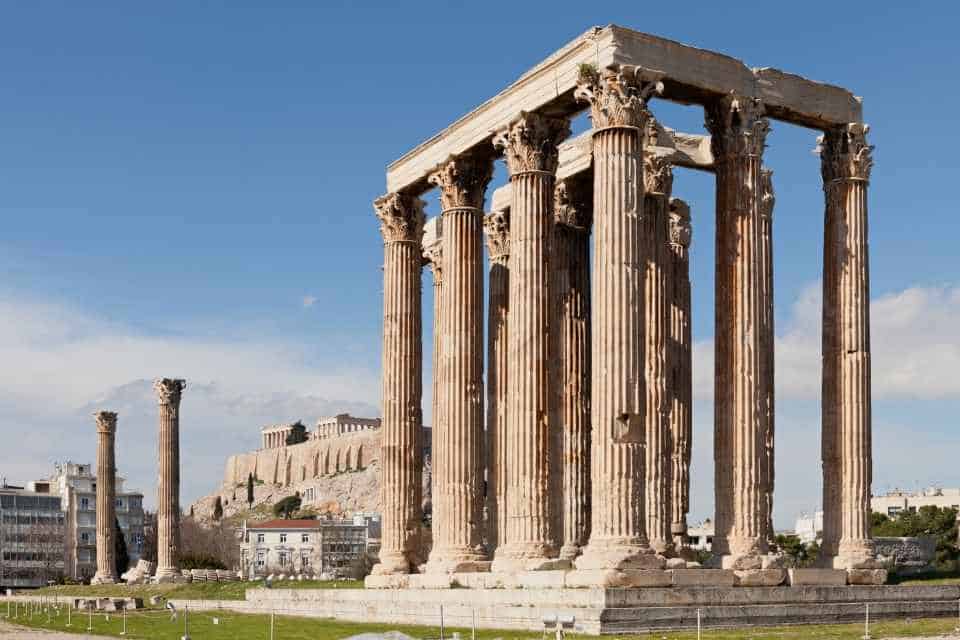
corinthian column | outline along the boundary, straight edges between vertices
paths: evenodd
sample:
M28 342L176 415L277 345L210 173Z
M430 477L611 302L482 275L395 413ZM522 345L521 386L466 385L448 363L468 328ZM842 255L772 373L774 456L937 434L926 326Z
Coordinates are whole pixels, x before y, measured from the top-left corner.
M767 552L765 494L763 483L765 451L764 392L766 388L762 363L761 328L763 317L760 301L763 270L760 259L761 233L759 206L761 191L760 165L769 125L758 100L729 95L706 108L706 124L711 134L717 185L715 443L716 532L713 545L713 554L722 557L723 567L744 570L761 568L761 557Z
M768 543L774 539L773 517L775 466L774 446L775 426L775 394L774 390L775 366L774 302L772 217L775 200L772 182L772 170L763 168L760 175L760 245L759 256L761 273L760 304L760 347L762 382L760 417L763 425L763 480L765 521L765 535Z
M848 581L855 583L882 583L887 575L876 563L870 528L870 502L872 475L871 396L867 190L872 164L872 147L866 143L867 126L860 124L851 124L826 131L820 146L826 203L825 220L823 330L823 436L825 453L824 466L824 554L833 555L833 567L848 570Z
M381 473L382 538L379 564L374 567L374 574L402 574L414 571L418 560L422 514L422 427L421 240L424 221L423 201L396 192L377 199L374 204L384 242L384 303L382 403L383 413L380 448Z
M645 488L646 531L651 548L661 555L672 555L673 545L671 530L671 495L672 451L667 380L667 354L669 330L668 285L668 252L667 239L669 220L669 199L672 188L672 168L665 158L655 155L648 149L644 155L644 170L645 192L642 235L646 260L644 279L646 406L645 417L646 461ZM650 118L647 123L645 145L656 145L655 119Z
M593 320L591 330L591 473L592 507L590 538L571 575L572 584L623 586L670 583L666 572L642 570L663 568L665 562L650 549L646 534L645 497L645 315L643 275L646 269L643 235L643 134L648 115L646 101L662 87L656 75L630 66L613 66L600 73L586 66L581 69L575 96L590 103L593 129L594 197Z
M592 183L588 180L568 178L558 181L555 189L554 294L557 303L559 346L558 354L559 426L562 430L562 505L561 512L563 545L560 552L560 558L571 560L578 556L590 536L590 385L591 367L590 338L591 334L589 236L592 223Z
M182 391L185 387L185 380L164 378L155 381L154 388L158 396L159 410L159 463L157 525L157 565L156 576L159 582L169 581L180 576L179 558L180 546L180 512L179 501L180 479L179 438L179 413Z
M442 360L441 356L444 339L443 275L442 218L438 216L426 222L423 235L423 255L433 274L433 328L432 371L432 388L431 395L433 434L443 422L443 394L446 387L443 381ZM432 472L429 477L430 485L430 507L432 512L433 480ZM429 449L433 451L432 441Z
M550 561L558 556L560 533L556 524L560 501L551 483L550 471L557 462L559 440L556 436L551 340L550 251L553 229L553 200L559 143L570 133L568 120L545 117L535 113L522 114L494 137L494 145L503 148L512 186L509 303L511 314L507 336L511 380L508 386L507 537L498 547L494 566L496 570L556 568Z
M506 540L507 514L506 490L509 447L507 437L508 348L507 344L509 308L509 264L510 244L508 211L500 211L486 215L484 225L490 262L489 266L487 407L487 541L492 553L501 542Z
M117 422L117 414L113 412L101 411L96 414L97 443L96 508L96 554L97 570L90 584L112 584L117 581L115 547L115 437Z
M682 200L671 198L669 205L669 279L670 320L669 397L670 403L669 410L672 451L671 496L672 521L671 528L675 546L679 549L686 547L687 517L689 510L690 467L692 436L692 351L691 328L691 285L689 271L689 248L691 240L691 223L689 206Z
M428 563L428 572L470 571L487 568L482 536L483 484L483 288L482 211L485 189L492 175L492 159L469 155L452 158L441 164L430 177L431 183L439 186L442 212L444 343L439 367L443 376L443 423L434 427L433 472L434 483L433 508L433 544Z

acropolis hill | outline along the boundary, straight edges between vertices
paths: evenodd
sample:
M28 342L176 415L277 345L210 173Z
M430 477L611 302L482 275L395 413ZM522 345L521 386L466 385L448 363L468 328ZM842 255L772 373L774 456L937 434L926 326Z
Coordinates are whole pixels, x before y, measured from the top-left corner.
M303 497L303 505L320 513L339 514L357 512L380 512L379 492L380 420L341 414L318 420L312 429L305 431L305 441L287 445L288 439L300 423L288 423L263 427L261 431L261 447L253 451L231 455L226 460L222 484L211 494L197 500L192 506L196 517L206 519L211 518L217 496L221 498L225 516L231 516L248 509L246 487L250 474L256 479L253 506L274 503L283 498L298 493ZM425 427L425 460L429 461L430 427ZM429 471L425 475L427 487L429 482Z

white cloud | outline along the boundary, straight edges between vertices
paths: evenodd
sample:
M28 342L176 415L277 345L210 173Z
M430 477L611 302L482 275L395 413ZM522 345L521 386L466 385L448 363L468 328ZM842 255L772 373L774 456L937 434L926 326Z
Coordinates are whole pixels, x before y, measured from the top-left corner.
M916 285L903 291L882 295L871 302L871 338L873 391L875 399L900 398L919 398L923 399L960 397L960 323L960 286L925 287ZM791 307L785 326L779 328L775 343L777 399L818 399L820 395L821 353L821 315L822 303L821 284L817 282L806 286ZM697 399L708 400L713 396L714 347L712 339L696 341L694 348L694 388Z
M103 408L119 411L118 467L152 502L156 472L156 403L150 380L162 376L187 378L189 384L183 400L182 421L184 500L209 492L220 479L226 456L259 445L259 428L268 423L299 419L311 422L321 416L342 411L376 415L379 392L379 373L336 362L309 361L303 346L277 339L212 339L193 336L150 336L83 310L53 302L24 300L0 294L0 413L0 432L7 441L24 433L16 461L5 461L0 474L23 481L47 474L54 459L91 460L94 454L93 410Z

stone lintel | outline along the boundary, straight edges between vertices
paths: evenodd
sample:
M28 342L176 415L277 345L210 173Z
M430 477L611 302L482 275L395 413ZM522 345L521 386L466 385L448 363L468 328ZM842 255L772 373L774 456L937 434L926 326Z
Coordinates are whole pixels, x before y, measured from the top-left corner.
M452 155L459 155L473 148L489 145L493 132L505 126L522 111L541 111L550 115L572 115L583 110L572 98L580 64L589 64L601 69L613 64L632 64L663 72L664 91L661 98L687 104L703 104L732 93L762 99L770 117L805 126L820 129L863 120L861 101L847 90L770 68L751 69L735 58L618 26L593 27L525 73L508 87L389 165L387 173L387 191L408 191L415 195L428 190L427 176L440 163Z

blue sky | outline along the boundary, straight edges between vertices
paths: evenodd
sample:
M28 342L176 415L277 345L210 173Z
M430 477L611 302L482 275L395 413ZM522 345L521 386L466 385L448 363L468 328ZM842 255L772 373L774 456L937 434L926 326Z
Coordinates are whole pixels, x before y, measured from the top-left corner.
M0 474L21 480L44 474L55 458L93 459L92 409L107 404L120 408L120 468L151 498L155 481L153 405L145 380L162 375L187 377L193 384L184 399L185 456L196 472L185 473L184 500L212 491L227 453L255 445L260 425L345 410L378 411L382 246L370 202L384 191L386 164L495 93L531 66L591 26L613 22L842 86L863 97L876 159L870 196L875 368L876 488L960 482L955 465L960 330L954 327L960 306L957 270L958 87L957 10L942 2L887 9L875 3L805 3L803 10L766 3L609 3L138 3L0 2L0 436L30 433L23 456L0 455ZM774 169L778 346L778 526L819 503L818 315L823 205L813 131L774 122L765 162ZM692 520L711 514L709 354L713 323L712 177L678 170L673 193L690 201L694 218L693 278L698 394ZM653 101L653 111L669 127L703 133L701 109Z

